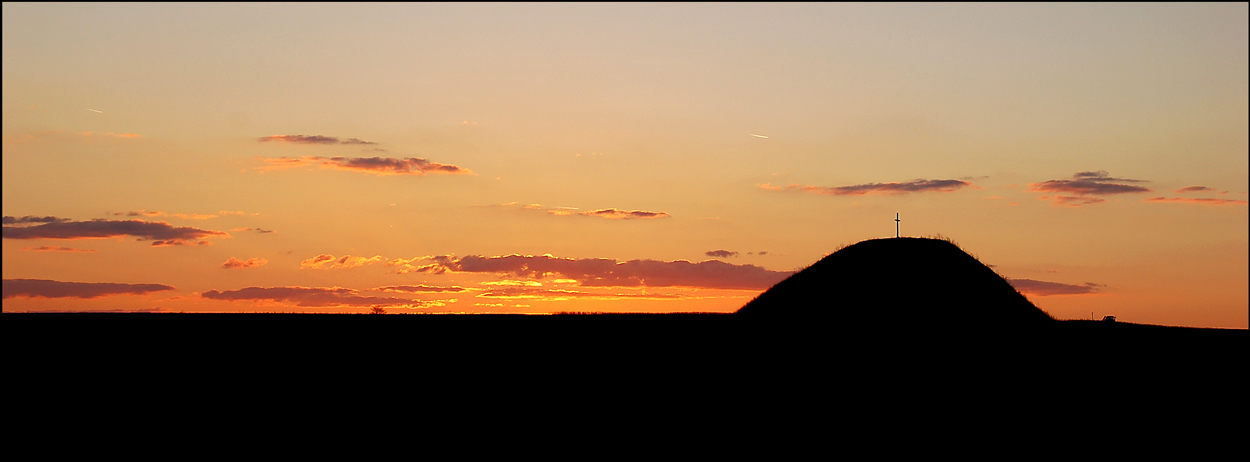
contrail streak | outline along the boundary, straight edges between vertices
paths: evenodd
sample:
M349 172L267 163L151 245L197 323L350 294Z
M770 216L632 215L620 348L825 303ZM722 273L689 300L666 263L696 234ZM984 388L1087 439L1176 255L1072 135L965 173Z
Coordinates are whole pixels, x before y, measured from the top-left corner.
M86 108L87 110L98 113L103 113L103 111L87 108Z
M755 134L751 134L751 136L762 138L768 139L767 138L769 137L767 136Z

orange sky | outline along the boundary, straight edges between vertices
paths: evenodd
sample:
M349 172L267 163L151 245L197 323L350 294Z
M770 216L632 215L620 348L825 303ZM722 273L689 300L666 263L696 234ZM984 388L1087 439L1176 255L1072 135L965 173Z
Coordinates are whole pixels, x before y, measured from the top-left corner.
M1248 328L1249 245L1247 4L179 4L3 4L3 311L75 310L363 312L380 305L392 312L733 311L771 284L847 243L893 235L896 212L905 236L948 236L1003 275L1040 307L1060 319L1110 315L1133 323Z

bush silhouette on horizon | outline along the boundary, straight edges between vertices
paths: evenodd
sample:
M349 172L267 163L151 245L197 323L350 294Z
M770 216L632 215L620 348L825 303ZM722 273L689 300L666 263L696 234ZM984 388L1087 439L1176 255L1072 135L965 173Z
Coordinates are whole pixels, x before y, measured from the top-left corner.
M1038 325L1054 320L1049 315L1034 305L997 273L948 239L940 238L883 238L862 241L842 248L772 287L739 309L737 315L761 319L818 319L825 322L845 325L964 327L1018 325Z

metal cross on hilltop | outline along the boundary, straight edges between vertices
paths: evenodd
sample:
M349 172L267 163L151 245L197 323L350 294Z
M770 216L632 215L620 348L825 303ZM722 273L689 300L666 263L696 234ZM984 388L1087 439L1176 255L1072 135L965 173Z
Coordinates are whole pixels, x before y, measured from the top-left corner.
M899 229L899 222L901 221L897 212L896 214L896 220L895 218L896 224L896 238L900 238Z

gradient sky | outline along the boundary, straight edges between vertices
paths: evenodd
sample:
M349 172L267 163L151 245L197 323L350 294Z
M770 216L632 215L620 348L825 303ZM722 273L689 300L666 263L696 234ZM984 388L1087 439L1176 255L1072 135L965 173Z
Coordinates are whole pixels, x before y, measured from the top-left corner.
M1009 280L1042 309L1063 320L1113 315L1131 323L1248 328L1248 176L1248 5L1244 4L3 4L3 311L75 310L362 312L379 305L391 312L732 311L784 276L849 243L893 235L897 212L904 236L948 236Z

